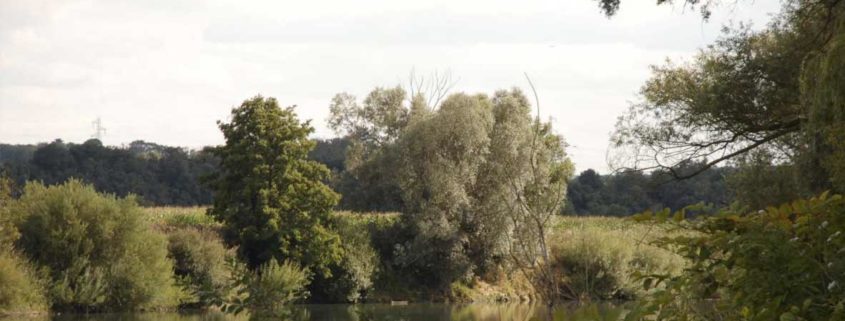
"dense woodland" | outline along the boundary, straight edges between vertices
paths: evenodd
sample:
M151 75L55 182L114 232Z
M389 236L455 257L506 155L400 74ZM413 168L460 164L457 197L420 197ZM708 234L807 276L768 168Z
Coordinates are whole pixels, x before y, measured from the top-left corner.
M98 191L125 196L131 193L139 196L141 203L151 205L190 205L211 204L211 193L200 184L200 178L216 168L215 160L203 151L194 151L139 141L135 141L124 147L115 147L105 146L98 140L92 139L80 144L66 143L58 139L52 142L35 145L0 145L0 159L10 176L21 186L27 181L40 181L47 185L62 183L71 178L76 178L94 185Z
M138 141L119 147L105 146L94 138L82 144L66 143L60 140L36 145L18 145L0 144L0 162L19 187L27 181L40 181L48 185L61 183L70 178L76 178L93 185L99 191L124 196L131 194L138 196L141 203L150 206L174 205L183 206L211 205L212 192L202 184L202 178L217 169L218 160L206 150L193 150ZM675 180L665 171L658 170L651 173L633 171L602 175L592 170L586 170L571 178L567 193L567 203L561 214L625 216L649 209L669 208L675 210L697 203L703 203L719 207L729 205L734 197L726 178L733 172L731 168L718 167L686 180ZM309 154L309 158L325 165L332 172L328 184L344 196L336 208L340 210L373 211L401 211L402 201L398 189L387 187L388 193L361 186L367 182L353 177L345 168L347 150L351 142L349 138L315 139L316 146Z

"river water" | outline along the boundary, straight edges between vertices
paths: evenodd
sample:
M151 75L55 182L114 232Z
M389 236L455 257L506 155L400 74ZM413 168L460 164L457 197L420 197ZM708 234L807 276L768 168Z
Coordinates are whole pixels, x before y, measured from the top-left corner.
M200 313L142 313L120 314L91 314L87 315L73 314L56 315L33 318L12 318L3 320L76 321L249 321L253 320L318 321L496 321L618 321L623 314L624 308L608 304L594 305L559 305L552 307L541 305L511 304L471 304L467 305L429 304L390 305L382 304L360 304L358 305L307 305L293 306L284 316L268 317L251 317L247 314L229 315L214 312Z

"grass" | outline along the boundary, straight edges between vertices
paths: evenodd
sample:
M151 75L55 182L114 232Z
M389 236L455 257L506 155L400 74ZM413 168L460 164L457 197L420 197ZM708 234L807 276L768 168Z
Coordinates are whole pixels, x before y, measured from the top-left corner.
M146 215L146 219L154 226L161 227L172 227L181 228L185 227L206 228L215 228L220 227L220 224L206 214L207 207L188 207L162 206L160 207L145 207L144 211ZM352 219L361 224L373 223L380 224L389 224L398 219L400 213L394 212L366 212L366 213L346 211L338 211L333 213L338 219Z
M683 268L684 262L680 256L650 244L657 238L667 236L669 232L665 226L639 223L622 218L610 217L559 217L553 224L551 242L553 263L572 295L580 299L595 300L622 299L634 299L645 294L641 286L641 282L632 276L635 271L644 274L676 274Z
M146 219L155 227L160 229L173 228L179 228L192 227L200 229L215 229L220 227L220 223L214 221L214 219L206 214L206 207L184 207L166 206L164 207L145 207Z

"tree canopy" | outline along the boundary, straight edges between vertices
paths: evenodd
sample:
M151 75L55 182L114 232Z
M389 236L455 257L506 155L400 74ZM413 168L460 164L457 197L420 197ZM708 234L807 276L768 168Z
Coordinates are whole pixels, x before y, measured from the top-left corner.
M619 119L612 139L615 164L622 170L640 170L663 169L676 178L692 177L717 164L731 163L740 165L763 160L770 166L791 166L797 178L795 187L797 195L807 195L829 189L842 191L842 134L844 109L840 100L843 72L841 61L843 11L845 6L838 1L830 2L785 2L783 12L765 29L753 32L746 26L726 29L724 36L714 44L704 49L691 61L680 63L669 62L652 68L652 76L641 89L641 101L632 105L627 113ZM697 162L699 167L680 170L679 165Z
M329 274L329 266L340 259L339 237L330 228L330 212L340 197L323 183L329 172L325 166L306 158L315 145L307 136L314 130L307 122L300 123L292 107L280 108L276 99L256 96L233 109L230 123L218 122L227 143L210 150L221 161L218 170L207 181L214 192L214 202L208 213L224 224L224 238L232 245L237 245L239 254L252 269L273 260L296 262L318 274Z

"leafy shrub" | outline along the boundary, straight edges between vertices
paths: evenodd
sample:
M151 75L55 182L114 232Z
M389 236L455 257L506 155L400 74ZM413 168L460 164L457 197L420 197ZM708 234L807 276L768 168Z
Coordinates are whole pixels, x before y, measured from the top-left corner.
M715 216L693 221L683 221L685 211L677 212L673 217L678 227L693 232L660 239L657 244L674 250L690 262L690 266L677 276L659 275L642 275L644 287L658 287L643 303L628 316L628 320L703 320L707 318L701 311L709 311L731 320L845 320L845 234L845 200L841 195L831 196L824 194L819 197L797 201L755 212L745 213L728 209ZM662 222L670 221L668 210L661 213L644 213L637 217L643 220ZM701 309L702 302L714 302L709 309Z
M566 218L561 220L552 244L552 267L558 276L560 288L558 291L564 298L586 300L599 300L632 299L644 294L638 281L632 277L632 273L651 274L662 274L675 273L680 270L683 262L680 256L646 243L644 240L650 240L663 233L662 227L649 227L620 219L600 217L574 219Z
M92 187L75 180L70 180L64 184L48 187L38 183L31 183L27 185L21 198L12 205L12 211L21 216L17 225L22 237L16 242L17 247L39 267L47 270L51 281L50 297L54 308L61 310L116 310L153 309L173 306L181 295L173 283L172 264L167 258L167 243L163 236L150 230L143 221L141 212L133 198L117 198L111 195L99 195Z
M311 300L318 302L330 302L334 303L341 302L355 303L365 298L368 291L373 287L373 277L379 262L379 257L372 245L368 227L372 219L365 214L349 214L335 217L335 229L340 236L343 250L341 261L331 266L331 277L325 278L317 275L310 286Z
M238 295L232 298L228 298L223 310L227 312L238 313L246 309L254 315L263 316L283 316L288 310L284 309L286 305L305 298L308 294L306 288L309 282L310 273L297 264L287 261L280 265L276 260L272 260L262 265L255 271L251 271L241 264L235 264L234 273L236 277L235 284Z
M172 231L168 236L169 243L168 248L169 256L174 262L174 270L180 284L193 296L188 304L194 306L207 307L225 297L227 285L230 281L230 274L226 264L229 255L221 240L216 234L191 228Z
M21 257L15 253L7 249L0 249L0 315L9 314L41 312L47 311L47 301L44 295L44 282L39 277L32 267Z

